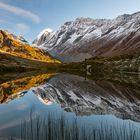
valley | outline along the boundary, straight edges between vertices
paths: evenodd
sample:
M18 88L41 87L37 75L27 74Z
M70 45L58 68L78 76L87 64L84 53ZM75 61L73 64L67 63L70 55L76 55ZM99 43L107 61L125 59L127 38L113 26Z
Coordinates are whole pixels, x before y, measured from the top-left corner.
M65 22L60 28L55 31L49 28L42 30L31 44L24 37L15 35L4 29L0 29L0 140L86 140L139 140L140 136L140 88L140 11L133 14L127 14L121 15L113 19L96 19L80 17L72 21ZM29 12L30 17L39 19L34 15Z
M82 18L78 18L74 21L64 23L64 24L60 29L55 32L50 29L43 30L33 42L31 46L28 43L23 37L19 37L6 31L0 30L0 54L2 59L0 61L1 68L0 71L4 71L11 68L16 70L21 69L21 71L40 69L55 64L55 66L61 67L60 69L70 70L74 69L81 70L86 61L86 65L92 65L89 71L96 72L94 71L103 72L107 71L112 73L116 71L135 72L140 72L140 52L139 48L140 44L139 37L139 12L130 15L128 14L121 15L116 18L111 20L107 19L98 19ZM39 67L38 63L42 64ZM11 58L11 62L9 61Z

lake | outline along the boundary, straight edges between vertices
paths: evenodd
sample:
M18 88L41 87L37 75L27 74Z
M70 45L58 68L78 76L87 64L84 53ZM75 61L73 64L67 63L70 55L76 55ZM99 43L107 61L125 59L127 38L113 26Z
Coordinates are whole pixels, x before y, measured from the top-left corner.
M0 78L0 140L140 140L140 74L125 74L121 73L110 76L106 76L88 75L64 73L50 72L45 73L41 72L27 72L29 73L1 74Z

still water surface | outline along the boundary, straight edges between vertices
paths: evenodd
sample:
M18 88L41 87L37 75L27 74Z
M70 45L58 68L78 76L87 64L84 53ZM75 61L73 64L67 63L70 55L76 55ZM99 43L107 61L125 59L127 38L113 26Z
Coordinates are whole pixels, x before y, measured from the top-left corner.
M93 77L85 80L85 77L80 76L71 74L61 73L33 73L26 73L22 74L8 74L1 76L0 81L0 140L140 140L140 98L139 75L128 75L120 76L112 78L99 78L94 79Z

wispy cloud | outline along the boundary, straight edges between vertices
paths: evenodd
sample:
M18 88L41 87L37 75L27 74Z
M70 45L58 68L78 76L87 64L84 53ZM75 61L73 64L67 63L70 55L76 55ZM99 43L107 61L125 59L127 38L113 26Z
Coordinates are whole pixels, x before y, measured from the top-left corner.
M0 2L0 9L4 10L19 16L25 17L32 20L34 23L39 23L40 21L40 20L39 16L30 11L23 9L18 7L3 3L4 2Z
M17 23L16 25L16 29L19 35L23 35L29 32L30 28L29 26L23 23Z

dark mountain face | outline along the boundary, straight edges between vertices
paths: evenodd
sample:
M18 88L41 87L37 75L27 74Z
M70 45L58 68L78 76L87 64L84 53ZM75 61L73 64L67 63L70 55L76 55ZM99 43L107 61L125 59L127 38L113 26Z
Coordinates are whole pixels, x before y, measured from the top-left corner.
M34 45L38 47L46 50L53 56L65 62L70 62L74 61L75 62L82 61L86 58L89 58L97 56L102 56L109 57L132 53L140 50L140 12L138 12L131 15L126 14L119 16L116 18L111 20L105 19L99 19L81 18L77 18L75 21L67 22L58 30L56 32L46 33L43 34L33 42Z

